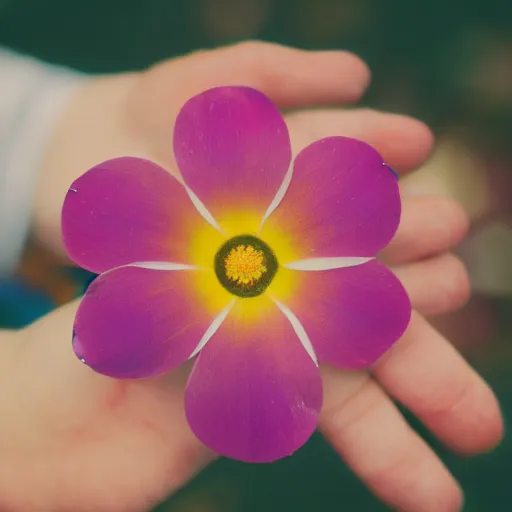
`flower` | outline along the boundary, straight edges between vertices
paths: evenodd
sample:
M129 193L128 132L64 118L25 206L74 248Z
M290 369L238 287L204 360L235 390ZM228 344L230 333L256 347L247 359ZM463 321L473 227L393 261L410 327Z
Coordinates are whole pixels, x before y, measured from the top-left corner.
M303 445L315 430L322 403L322 386L318 366L319 362L353 370L369 366L400 337L410 320L410 302L398 279L374 257L390 241L398 226L401 208L397 179L372 146L345 137L328 137L303 148L290 167L291 147L287 127L277 108L261 93L248 87L219 87L190 98L179 113L174 130L174 154L181 176L175 177L157 165L141 158L121 157L95 166L75 181L65 197L62 220L64 241L71 258L79 265L100 275L88 288L75 318L73 345L76 355L96 372L117 378L145 378L168 372L197 355L185 390L185 408L189 425L197 437L215 452L235 459L264 463L289 455Z

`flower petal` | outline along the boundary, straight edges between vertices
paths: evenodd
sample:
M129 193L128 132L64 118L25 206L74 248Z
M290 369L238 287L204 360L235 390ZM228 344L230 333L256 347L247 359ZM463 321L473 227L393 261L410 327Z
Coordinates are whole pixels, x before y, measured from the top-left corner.
M174 131L174 153L180 171L186 183L206 206L221 226L225 215L241 207L262 217L283 181L291 160L291 147L287 127L279 111L269 99L261 93L248 87L218 87L207 91L189 100L182 109L177 118Z
M75 181L66 195L62 213L62 226L64 243L71 258L79 265L97 274L125 264L144 261L172 261L182 263L191 263L191 236L201 230L211 230L214 236L221 236L206 223L192 204L184 187L164 169L147 160L131 157L123 157L104 162L94 167Z
M187 270L169 271L127 266L103 274L91 283L78 309L74 327L74 348L76 355L97 372L116 378L138 378L154 376L173 369L189 358L218 312L231 299L227 294L221 295L219 303L214 306L210 298L202 297L200 285L203 281L202 273L207 271ZM224 293L219 285L218 292ZM204 294L212 293L205 289Z
M342 256L371 257L388 244L399 225L401 206L397 179L384 163L380 155L370 146L363 142L343 137L330 137L316 142L305 148L296 158L291 182L282 201L263 226L262 237L272 245L272 233L278 233L278 244L283 245L282 234L286 234L286 242L292 249L283 252L293 253L297 259Z
M224 323L199 355L188 381L185 398L185 406L189 423L196 436L211 449L224 456L249 462L269 462L290 455L304 444L315 430L322 401L322 388L318 368L302 346L288 320L268 298L261 297L256 299L243 299L238 301ZM261 307L256 314L250 311L253 302L259 302Z
M389 269L375 259L361 265L322 271L302 271L283 269L279 271L294 273L291 277L297 285L293 292L284 297L275 297L289 307L301 322L311 341L319 361L348 369L360 369L372 364L398 340L405 330L409 322L411 313L411 305L406 292L400 282Z

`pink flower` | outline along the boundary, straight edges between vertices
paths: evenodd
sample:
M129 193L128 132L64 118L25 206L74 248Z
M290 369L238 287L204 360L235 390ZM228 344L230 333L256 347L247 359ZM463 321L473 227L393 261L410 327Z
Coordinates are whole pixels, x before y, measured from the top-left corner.
M291 166L291 149L287 127L277 108L262 94L247 87L223 87L206 91L188 101L178 115L174 132L174 153L182 178L177 179L154 163L127 156L101 163L76 180L68 192L63 209L63 236L69 254L76 263L100 275L88 289L76 315L73 344L77 356L95 371L116 378L145 378L168 372L197 355L185 392L185 408L190 427L201 441L219 454L246 461L266 463L291 454L305 443L315 429L322 404L322 385L317 364L324 363L355 370L369 366L401 336L410 320L410 302L398 279L374 257L391 240L398 226L401 208L397 179L375 150L361 141L335 136L317 141L301 151Z

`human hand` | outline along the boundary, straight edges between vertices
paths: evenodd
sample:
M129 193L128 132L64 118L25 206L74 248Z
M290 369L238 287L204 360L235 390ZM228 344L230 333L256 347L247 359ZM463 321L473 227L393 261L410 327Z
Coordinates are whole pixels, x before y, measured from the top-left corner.
M118 381L96 374L77 360L71 349L71 333L76 303L65 306L20 333L7 334L0 360L4 389L11 390L1 403L0 443L4 461L0 470L0 508L5 511L143 511L183 484L214 457L193 437L184 418L183 397L187 368L153 380ZM444 312L461 305L469 292L464 269L454 257L445 253L466 233L466 218L457 206L445 198L404 198L403 218L396 237L382 256L401 278L417 311L406 334L368 373L343 371L327 367L322 368L325 398L320 427L329 442L377 495L397 509L414 512L459 510L461 497L456 483L431 450L408 426L389 398L395 398L417 415L439 438L458 452L475 453L493 447L500 439L502 428L499 410L491 391L447 342L419 315ZM108 158L127 154L147 157L174 171L171 140L173 119L186 98L215 85L248 84L262 91L284 108L304 108L322 103L331 104L358 100L368 81L368 71L357 58L340 52L307 53L266 44L248 43L237 46L198 54L165 63L145 73L98 79L79 92L63 117L46 159L35 212L36 234L59 251L60 246L60 205L71 182L89 167ZM408 118L364 110L313 110L292 112L287 118L295 151L321 137L338 134L363 139L376 147L390 165L402 172L418 166L428 154L433 140L425 126Z

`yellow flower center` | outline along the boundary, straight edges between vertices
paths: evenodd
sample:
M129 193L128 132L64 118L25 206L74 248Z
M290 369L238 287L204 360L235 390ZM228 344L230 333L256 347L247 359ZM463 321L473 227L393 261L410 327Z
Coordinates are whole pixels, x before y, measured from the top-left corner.
M223 287L235 296L246 298L255 297L262 294L272 281L278 271L278 263L274 254L268 245L257 237L248 234L235 236L224 243L217 252L214 259L214 268L216 276Z
M262 251L257 249L251 245L245 245L241 244L233 248L229 253L225 259L225 273L228 279L240 285L252 285L259 281L263 275L267 272L267 268L265 264L265 257Z

